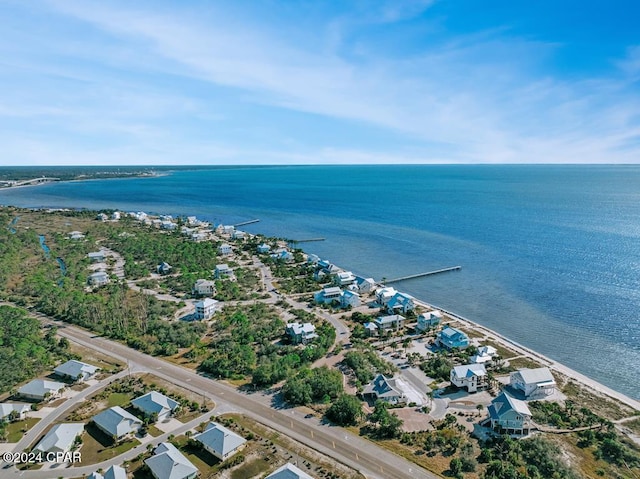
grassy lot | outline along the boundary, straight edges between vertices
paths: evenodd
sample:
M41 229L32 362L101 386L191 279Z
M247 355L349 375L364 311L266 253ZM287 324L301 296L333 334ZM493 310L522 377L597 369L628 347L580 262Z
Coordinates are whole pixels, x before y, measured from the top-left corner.
M6 428L7 434L7 441L10 443L14 443L19 442L22 437L27 430L31 429L34 425L41 420L38 418L27 418L27 419L20 421L15 422L8 424Z
M157 437L163 434L163 431L162 431L155 426L154 425L150 425L147 427L147 431L151 436L156 437Z
M111 393L108 398L108 407L121 406L121 407L129 403L133 399L133 395L129 393Z
M86 433L82 436L83 444L81 449L83 462L85 464L95 464L115 457L141 444L138 440L132 439L117 445L115 445L112 439L108 437L93 424L89 424L85 427Z
M509 360L509 366L513 371L524 368L528 368L532 369L539 368L543 366L542 364L530 358L526 357L520 357Z
M596 394L574 382L569 380L566 385L562 388L562 392L581 406L587 407L597 414L612 420L616 420L632 416L637 413L633 409L619 402L601 395Z
M265 459L261 458L256 458L256 459L246 462L236 469L233 470L230 475L231 479L244 479L257 476L258 474L266 472L270 465Z

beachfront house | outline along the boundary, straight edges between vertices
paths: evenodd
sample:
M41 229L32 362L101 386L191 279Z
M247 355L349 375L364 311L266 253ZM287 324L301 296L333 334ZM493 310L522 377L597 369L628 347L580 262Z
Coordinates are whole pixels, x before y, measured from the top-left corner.
M103 251L98 251L94 252L88 252L87 256L93 263L102 262L105 260L105 256Z
M169 220L163 220L165 221L161 221L160 225L161 229L169 231L174 231L178 226L177 224Z
M315 332L315 326L310 323L306 323L302 324L298 322L288 323L286 326L285 333L289 338L292 344L305 344L319 336Z
M469 364L465 365L455 366L450 372L450 382L457 387L466 389L470 393L485 389L488 383L486 370L483 364Z
M230 255L232 252L232 248L230 244L224 243L219 246L218 249L219 254L224 255Z
M216 279L229 278L234 278L233 269L231 268L226 264L218 264L215 268L214 272L214 276Z
M246 239L247 234L243 231L239 230L235 230L232 235L232 239L241 241Z
M370 293L375 290L376 284L374 278L364 278L356 275L356 283L358 292L362 294L366 294Z
M327 287L316 293L315 292L314 298L315 302L319 304L332 304L334 303L339 305L342 291L339 287Z
M538 398L551 395L555 392L556 383L551 371L546 367L543 367L534 369L524 368L510 374L510 386L515 390L522 391L526 399Z
M469 346L469 338L463 331L447 326L437 334L436 340L436 344L450 350L457 348L462 349Z
M210 280L202 279L198 279L195 283L192 291L194 295L207 296L214 296L216 293L216 289L215 282Z
M293 253L292 253L286 249L280 249L270 255L274 260L287 263L294 261L294 257Z
M294 465L290 463L286 463L267 476L265 479L314 479L314 478Z
M210 298L206 298L202 300L195 303L195 319L200 320L209 320L215 313L218 307L219 302Z
M350 308L348 307L354 308L360 306L361 302L360 295L352 290L346 290L341 293L340 299L341 307L344 308Z
M84 423L65 423L55 425L42 439L35 447L33 451L35 452L50 453L66 453L70 451L76 442L76 438L82 434L84 430Z
M406 293L396 292L389 300L386 304L387 313L392 314L399 313L406 314L409 312L414 310L415 308L414 298Z
M201 444L203 448L222 461L226 460L242 449L246 445L246 440L237 434L223 426L214 422L210 422L202 433L192 437Z
M138 410L143 413L146 417L151 418L155 417L157 421L163 421L169 418L179 406L178 402L156 391L150 391L150 392L139 397L131 401L131 405Z
M117 465L113 465L106 470L102 473L96 472L91 473L86 479L126 479L128 478L126 470L122 467Z
M54 373L64 379L71 380L75 382L84 382L94 377L100 368L77 360L70 360L58 366L54 369Z
M104 213L99 213L96 218L98 220L104 222L108 220L108 215Z
M334 277L334 282L337 286L344 287L353 284L356 280L355 275L350 271L339 271Z
M373 321L376 326L380 332L391 330L397 330L401 329L404 325L405 319L403 316L396 314L390 315L378 317Z
M58 397L66 386L64 383L54 381L39 379L35 379L18 389L18 395L23 398L38 401L49 400Z
M491 401L491 405L488 408L489 418L492 429L498 432L516 436L527 435L533 426L532 418L532 414L525 402L512 397L507 392L503 392Z
M380 288L375 292L376 298L376 302L382 307L386 307L387 304L391 299L397 292L393 287L383 287L385 288Z
M88 283L89 285L98 287L103 286L109 283L109 277L107 273L103 271L98 271L88 276Z
M393 378L388 378L382 374L378 374L363 390L363 398L374 401L381 400L393 405L398 404L403 404L407 402L407 398L403 392L397 384L397 380Z
M439 311L433 310L421 314L418 316L417 320L416 331L421 332L427 331L439 325L442 320L442 313Z
M31 411L31 406L28 404L10 403L0 403L0 421L6 421L6 422L22 420L26 418L28 412Z
M155 479L192 479L196 477L199 472L195 465L188 460L174 445L169 442L163 442L158 445L154 451L154 455L144 461Z
M477 354L471 357L470 359L471 363L482 364L490 363L497 354L497 350L495 347L488 345L483 345L478 348Z
M114 440L118 440L128 435L135 433L142 425L142 421L119 406L114 406L104 411L93 417L92 421L99 429Z

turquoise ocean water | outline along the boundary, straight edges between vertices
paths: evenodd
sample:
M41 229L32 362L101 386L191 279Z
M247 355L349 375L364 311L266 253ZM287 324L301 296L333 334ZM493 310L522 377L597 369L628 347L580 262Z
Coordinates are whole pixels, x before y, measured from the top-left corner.
M640 399L640 377L635 373L640 365L640 166L310 166L304 167L218 168L179 171L155 178L101 180L63 183L0 191L0 205L105 208L196 216L217 223L232 224L256 218L261 222L245 227L246 231L295 239L324 237L327 241L304 244L304 248L361 275L390 278L461 264L462 271L398 283L397 288L476 321L636 399Z

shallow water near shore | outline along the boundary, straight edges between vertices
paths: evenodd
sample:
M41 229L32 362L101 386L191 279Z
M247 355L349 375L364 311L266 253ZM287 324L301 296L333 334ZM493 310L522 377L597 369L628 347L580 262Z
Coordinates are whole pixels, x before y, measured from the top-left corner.
M386 279L458 265L463 270L399 283L394 286L421 299L463 315L634 398L640 400L640 377L631 373L640 363L640 166L311 166L305 167L231 168L176 171L172 175L134 179L115 179L51 184L0 191L0 204L33 207L68 207L105 208L195 216L217 223L232 224L256 218L261 222L243 228L250 232L296 239L324 237L325 241L300 244L305 249L359 274Z

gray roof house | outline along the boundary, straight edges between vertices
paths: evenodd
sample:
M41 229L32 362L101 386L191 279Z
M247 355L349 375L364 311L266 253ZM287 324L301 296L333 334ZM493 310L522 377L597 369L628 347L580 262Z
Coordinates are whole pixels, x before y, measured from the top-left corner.
M152 391L131 401L132 406L139 410L147 416L157 414L158 420L163 420L169 417L175 409L179 406L178 402L156 391Z
M17 419L20 420L24 419L26 417L26 413L31 410L31 406L29 404L9 403L0 403L0 420L8 419L9 415L14 412L17 414Z
M149 468L153 476L157 479L190 479L195 478L198 474L198 469L172 444L168 442L163 442L158 445L154 451L154 455L144 461Z
M493 429L500 429L504 431L508 434L517 435L524 435L528 434L533 424L531 420L532 414L525 402L514 398L505 392L494 398L488 408L489 418Z
M69 452L74 444L75 440L84 430L84 423L65 423L63 424L59 424L53 427L34 448L34 451L44 452L42 453L51 452L57 453L60 452Z
M89 275L88 280L89 285L97 286L101 286L105 285L109 283L109 277L107 273L103 271L98 271Z
M314 478L291 463L287 463L276 470L264 479L314 479Z
M123 437L138 430L142 423L143 422L119 406L115 406L104 411L93 417L93 421L97 427L112 438L118 439Z
M125 469L120 466L114 465L109 468L102 474L98 473L99 472L94 472L87 477L87 479L127 479L127 474Z
M93 377L100 368L77 360L69 360L54 369L55 374L61 377L71 379L75 381L85 381Z
M487 386L487 373L484 364L468 364L456 366L450 370L450 379L451 383L460 388L466 388L469 393L475 392Z
M382 374L378 374L363 390L363 395L366 399L368 397L374 400L382 400L391 404L398 404L405 403L407 399L404 393L397 385L395 379L386 377Z
M66 386L64 383L54 381L39 379L35 379L18 389L18 395L19 395L25 398L40 401L44 400L46 398L52 398L57 396Z
M245 445L246 440L232 431L221 425L211 421L206 427L205 431L193 437L196 441L200 442L205 449L219 459L223 461L227 459L240 450Z
M522 390L526 399L541 397L551 395L555 390L556 383L551 371L545 367L533 369L524 368L510 374L510 386L517 390Z

